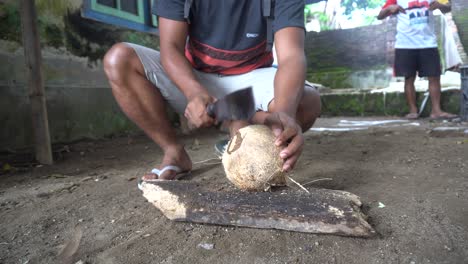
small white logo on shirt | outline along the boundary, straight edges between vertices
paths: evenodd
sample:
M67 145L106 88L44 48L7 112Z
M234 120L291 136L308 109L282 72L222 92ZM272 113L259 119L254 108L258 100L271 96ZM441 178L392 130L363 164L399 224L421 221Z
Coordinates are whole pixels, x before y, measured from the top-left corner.
M246 36L248 38L255 38L259 36L259 34L257 33L247 33Z

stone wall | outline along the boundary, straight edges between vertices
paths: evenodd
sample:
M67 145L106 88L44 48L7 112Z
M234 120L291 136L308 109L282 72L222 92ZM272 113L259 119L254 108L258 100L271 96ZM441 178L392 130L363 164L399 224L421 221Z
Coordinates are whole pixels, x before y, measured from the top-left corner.
M307 33L306 40L306 54L308 61L308 80L333 88L356 88L360 89L386 87L392 78L392 69L394 58L394 48L397 21L395 17L390 17L378 25L349 29ZM453 15L456 25L453 23L451 13L446 16L449 26L453 27L453 33L458 45L462 60L467 63L466 49L468 42L468 0L454 0ZM440 17L436 16L436 32L440 32Z
M393 45L395 32L395 26L393 20L389 20L379 25L342 30L325 31L319 33L311 32L307 33L306 42L306 53L308 61L308 80L315 82L320 83L333 88L347 88L356 87L360 88L381 87L386 87L391 77L388 72L389 65L391 65Z
M458 34L463 45L465 51L468 51L468 0L452 0L452 10L453 20L454 20L458 30ZM464 63L468 65L467 57L466 59L466 54L465 52Z
M448 25L451 29L455 39L455 41L457 45L458 50L461 59L465 64L468 63L468 57L466 53L465 49L462 42L461 41L458 27L455 22L453 18L453 14L451 13L449 13L445 15L447 19Z

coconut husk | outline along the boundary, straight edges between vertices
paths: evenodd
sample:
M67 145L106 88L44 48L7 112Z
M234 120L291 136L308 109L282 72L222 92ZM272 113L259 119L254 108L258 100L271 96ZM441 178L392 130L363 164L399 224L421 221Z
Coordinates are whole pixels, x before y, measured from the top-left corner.
M267 190L271 186L281 186L286 184L285 174L282 170L283 162L279 155L281 149L274 144L275 140L275 136L268 127L261 125L253 125L241 128L229 142L225 152L222 157L222 161L226 175L229 181L242 190L255 191Z

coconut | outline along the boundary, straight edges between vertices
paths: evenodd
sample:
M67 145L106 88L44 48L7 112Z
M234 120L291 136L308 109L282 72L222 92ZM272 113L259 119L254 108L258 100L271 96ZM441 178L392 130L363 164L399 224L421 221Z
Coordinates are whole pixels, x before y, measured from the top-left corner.
M222 161L227 178L237 187L243 190L256 191L267 190L272 186L281 186L286 184L285 174L282 170L283 162L279 155L281 149L274 143L276 139L272 131L267 126L261 125L250 125L239 130L234 137L230 140L222 157Z

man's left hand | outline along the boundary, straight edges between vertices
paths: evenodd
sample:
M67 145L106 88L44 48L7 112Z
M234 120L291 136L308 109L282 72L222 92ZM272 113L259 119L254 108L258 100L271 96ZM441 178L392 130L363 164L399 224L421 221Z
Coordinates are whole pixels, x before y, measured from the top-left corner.
M304 140L301 128L295 119L283 112L275 112L267 115L265 119L265 125L269 126L272 130L276 137L275 145L285 147L280 151L280 156L284 161L282 171L287 172L293 169L302 152Z

